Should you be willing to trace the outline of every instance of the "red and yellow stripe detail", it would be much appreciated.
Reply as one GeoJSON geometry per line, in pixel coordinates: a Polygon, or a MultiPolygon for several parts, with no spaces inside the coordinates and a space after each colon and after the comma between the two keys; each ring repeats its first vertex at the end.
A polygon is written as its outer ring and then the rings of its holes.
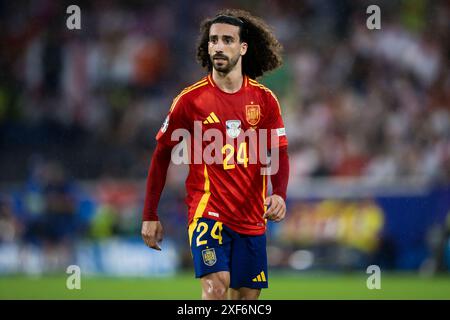
{"type": "MultiPolygon", "coordinates": [[[[264,175],[262,175],[263,179],[263,187],[262,191],[263,207],[263,212],[265,213],[267,210],[267,205],[264,204],[266,197],[266,181],[267,177],[264,173],[264,175]]],[[[265,223],[266,225],[267,223],[267,219],[264,219],[265,223]]]]}
{"type": "Polygon", "coordinates": [[[170,111],[168,112],[172,112],[180,98],[184,95],[194,90],[204,86],[208,84],[208,81],[206,77],[203,78],[203,79],[192,85],[184,89],[180,94],[175,97],[170,108],[170,111]]]}
{"type": "Polygon", "coordinates": [[[204,185],[204,192],[198,204],[192,221],[188,228],[189,240],[191,246],[192,241],[192,237],[193,233],[197,226],[198,219],[202,217],[208,202],[210,195],[210,182],[206,165],[204,165],[204,176],[205,180],[204,185]]]}
{"type": "Polygon", "coordinates": [[[280,104],[277,97],[276,96],[271,90],[263,85],[252,79],[249,79],[249,84],[253,86],[258,87],[263,90],[264,90],[269,93],[270,93],[277,103],[280,113],[281,115],[281,109],[280,104]]]}

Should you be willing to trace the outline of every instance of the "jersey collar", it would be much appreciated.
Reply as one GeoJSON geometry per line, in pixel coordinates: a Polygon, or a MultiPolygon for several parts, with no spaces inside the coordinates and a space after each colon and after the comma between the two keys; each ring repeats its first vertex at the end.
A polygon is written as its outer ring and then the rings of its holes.
{"type": "Polygon", "coordinates": [[[237,92],[233,93],[228,93],[221,90],[215,83],[212,77],[212,73],[208,74],[207,78],[212,87],[216,88],[219,91],[225,94],[231,95],[240,93],[242,90],[248,86],[248,76],[246,75],[243,76],[243,84],[239,90],[237,92]]]}

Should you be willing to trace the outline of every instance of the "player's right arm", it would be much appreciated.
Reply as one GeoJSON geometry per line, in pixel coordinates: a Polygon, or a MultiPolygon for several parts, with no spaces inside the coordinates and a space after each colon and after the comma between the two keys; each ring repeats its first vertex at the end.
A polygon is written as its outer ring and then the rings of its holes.
{"type": "Polygon", "coordinates": [[[174,130],[182,128],[187,129],[189,124],[186,116],[185,107],[185,103],[183,97],[176,97],[170,109],[169,113],[164,122],[156,137],[157,145],[153,154],[147,177],[145,199],[142,218],[142,225],[141,234],[143,239],[148,247],[158,250],[162,250],[158,244],[163,238],[163,228],[158,216],[157,211],[158,204],[165,184],[168,169],[171,159],[171,154],[172,148],[180,141],[172,141],[171,137],[174,130]]]}
{"type": "Polygon", "coordinates": [[[161,194],[165,184],[168,168],[170,163],[172,147],[158,142],[153,154],[147,177],[145,199],[143,213],[143,219],[141,233],[143,239],[147,246],[157,250],[161,250],[158,244],[163,238],[163,228],[157,213],[157,209],[161,194]]]}

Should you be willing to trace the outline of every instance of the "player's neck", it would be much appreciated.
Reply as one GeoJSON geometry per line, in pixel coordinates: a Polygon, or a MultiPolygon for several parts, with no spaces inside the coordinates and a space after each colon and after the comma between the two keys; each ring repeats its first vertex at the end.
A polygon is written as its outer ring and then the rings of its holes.
{"type": "Polygon", "coordinates": [[[242,70],[240,67],[236,67],[231,71],[227,74],[220,73],[213,68],[212,76],[215,83],[221,90],[227,93],[233,93],[238,92],[241,88],[243,83],[243,79],[242,70]]]}

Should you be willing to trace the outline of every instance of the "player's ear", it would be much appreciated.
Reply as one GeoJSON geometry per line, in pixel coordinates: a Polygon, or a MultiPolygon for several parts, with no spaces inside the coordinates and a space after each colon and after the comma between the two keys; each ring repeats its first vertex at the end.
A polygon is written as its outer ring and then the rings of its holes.
{"type": "Polygon", "coordinates": [[[241,48],[240,52],[241,56],[245,55],[245,52],[246,54],[248,48],[248,44],[246,42],[242,42],[241,44],[241,48]]]}

